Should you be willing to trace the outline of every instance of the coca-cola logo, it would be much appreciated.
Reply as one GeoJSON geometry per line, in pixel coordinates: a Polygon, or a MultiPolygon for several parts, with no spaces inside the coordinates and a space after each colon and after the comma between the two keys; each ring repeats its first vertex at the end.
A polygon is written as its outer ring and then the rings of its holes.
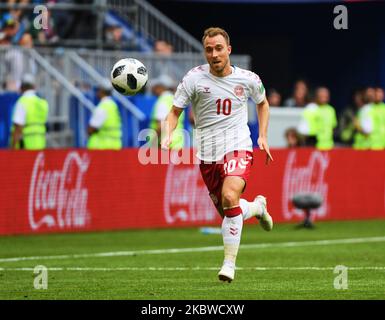
{"type": "Polygon", "coordinates": [[[210,198],[206,187],[200,177],[199,167],[197,165],[191,166],[177,166],[172,163],[169,163],[165,182],[164,203],[164,209],[165,219],[168,224],[172,224],[178,221],[185,222],[213,222],[219,216],[210,198]]]}
{"type": "Polygon", "coordinates": [[[295,216],[303,217],[303,211],[293,207],[292,200],[295,193],[304,192],[316,193],[322,196],[323,200],[322,205],[317,209],[312,211],[312,216],[324,217],[328,211],[328,186],[324,179],[325,173],[329,164],[329,158],[328,153],[317,151],[312,152],[306,166],[297,166],[296,151],[291,151],[288,156],[285,168],[283,183],[283,191],[282,196],[283,212],[284,218],[288,220],[295,216]]]}
{"type": "Polygon", "coordinates": [[[66,157],[60,170],[48,170],[45,166],[45,156],[44,152],[39,152],[35,160],[30,183],[28,205],[28,217],[30,226],[32,230],[36,230],[44,225],[49,228],[59,227],[60,229],[72,227],[78,228],[86,226],[90,219],[90,215],[87,211],[88,191],[83,184],[84,177],[88,169],[90,161],[87,154],[81,156],[76,152],[70,152],[66,157]]]}

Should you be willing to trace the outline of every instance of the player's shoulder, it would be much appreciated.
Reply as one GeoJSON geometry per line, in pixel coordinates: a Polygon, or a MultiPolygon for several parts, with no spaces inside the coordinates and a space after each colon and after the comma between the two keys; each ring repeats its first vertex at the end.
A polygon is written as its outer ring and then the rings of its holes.
{"type": "Polygon", "coordinates": [[[193,68],[189,70],[186,74],[184,78],[191,79],[192,79],[198,78],[209,73],[209,65],[207,64],[203,64],[205,65],[200,65],[193,68]]]}
{"type": "Polygon", "coordinates": [[[181,83],[182,83],[186,86],[190,87],[195,85],[203,77],[208,74],[209,70],[208,64],[204,65],[200,65],[193,68],[189,70],[183,78],[181,83]]]}
{"type": "Polygon", "coordinates": [[[248,86],[252,88],[257,87],[259,87],[258,88],[262,86],[262,81],[258,74],[252,71],[234,66],[234,73],[239,79],[241,81],[248,86]]]}
{"type": "Polygon", "coordinates": [[[245,79],[245,80],[261,82],[259,75],[254,72],[247,69],[244,69],[237,66],[233,66],[235,75],[236,75],[245,79]]]}

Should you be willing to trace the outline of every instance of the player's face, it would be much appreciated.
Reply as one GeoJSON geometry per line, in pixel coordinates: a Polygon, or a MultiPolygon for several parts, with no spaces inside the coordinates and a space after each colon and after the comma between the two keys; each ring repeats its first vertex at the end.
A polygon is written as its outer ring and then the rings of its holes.
{"type": "Polygon", "coordinates": [[[207,61],[210,66],[210,70],[214,75],[219,76],[223,76],[227,75],[231,73],[230,61],[229,56],[231,52],[231,46],[227,44],[225,38],[221,35],[217,35],[213,37],[207,37],[204,41],[204,48],[205,56],[207,61]]]}

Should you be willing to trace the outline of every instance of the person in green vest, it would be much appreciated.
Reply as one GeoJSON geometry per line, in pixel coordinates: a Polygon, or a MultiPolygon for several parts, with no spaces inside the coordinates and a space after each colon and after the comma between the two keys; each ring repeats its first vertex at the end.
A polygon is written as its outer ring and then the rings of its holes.
{"type": "MultiPolygon", "coordinates": [[[[173,105],[173,97],[175,89],[175,84],[173,80],[168,76],[164,74],[155,79],[150,83],[152,92],[157,98],[152,110],[150,121],[150,128],[154,130],[154,135],[150,138],[150,142],[152,146],[156,147],[160,147],[162,124],[173,105]]],[[[170,147],[172,149],[180,149],[184,147],[185,141],[183,132],[184,126],[184,119],[185,115],[183,112],[179,118],[177,127],[173,134],[174,136],[173,141],[170,147]]]]}
{"type": "Polygon", "coordinates": [[[302,112],[300,122],[297,128],[297,131],[304,142],[304,146],[310,147],[314,147],[316,144],[317,125],[318,117],[318,106],[315,102],[311,102],[305,106],[302,112]]]}
{"type": "Polygon", "coordinates": [[[331,150],[334,146],[334,131],[337,126],[337,120],[336,113],[334,107],[329,104],[330,98],[330,93],[328,88],[324,87],[317,87],[315,95],[315,100],[318,107],[316,123],[316,148],[320,150],[331,150]]]}
{"type": "Polygon", "coordinates": [[[46,148],[46,124],[48,117],[49,106],[47,101],[36,94],[35,87],[35,79],[33,75],[29,74],[25,74],[22,79],[21,84],[21,97],[16,102],[16,103],[13,115],[13,123],[11,135],[11,148],[14,149],[37,150],[41,150],[46,148]]]}
{"type": "Polygon", "coordinates": [[[380,98],[378,100],[381,106],[380,109],[382,110],[382,114],[383,134],[383,148],[385,148],[385,103],[384,101],[385,97],[384,89],[379,87],[378,90],[379,90],[378,93],[380,94],[380,98]]]}
{"type": "Polygon", "coordinates": [[[371,113],[370,114],[372,122],[372,131],[370,135],[370,148],[373,150],[381,150],[385,148],[385,113],[384,94],[384,90],[379,87],[375,87],[375,95],[374,102],[372,105],[371,113]]]}
{"type": "Polygon", "coordinates": [[[87,147],[90,149],[96,149],[103,150],[107,149],[118,150],[122,148],[122,132],[121,117],[118,106],[112,98],[111,93],[113,89],[110,81],[105,80],[98,88],[97,95],[100,101],[96,108],[94,109],[89,123],[88,130],[89,138],[87,147]]]}
{"type": "Polygon", "coordinates": [[[352,146],[354,142],[354,138],[357,132],[355,123],[356,121],[357,114],[362,106],[365,104],[364,95],[364,89],[356,89],[353,94],[351,103],[342,111],[340,116],[338,120],[339,126],[338,134],[339,142],[343,145],[348,146],[352,146]]]}
{"type": "Polygon", "coordinates": [[[372,118],[371,116],[372,108],[375,98],[375,89],[372,87],[366,87],[364,94],[364,105],[359,108],[356,114],[354,122],[355,127],[355,131],[353,143],[353,148],[356,150],[366,150],[370,148],[370,135],[372,131],[372,118]]]}

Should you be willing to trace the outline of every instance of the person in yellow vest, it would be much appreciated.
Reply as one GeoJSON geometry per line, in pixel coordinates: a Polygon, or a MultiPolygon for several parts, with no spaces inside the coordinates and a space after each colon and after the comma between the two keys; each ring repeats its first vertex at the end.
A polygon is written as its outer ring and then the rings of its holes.
{"type": "Polygon", "coordinates": [[[372,119],[371,114],[372,106],[374,102],[375,98],[375,89],[372,87],[366,87],[364,94],[364,105],[359,108],[356,114],[354,122],[355,127],[355,131],[353,144],[353,148],[357,150],[366,150],[370,148],[371,143],[370,139],[370,135],[373,129],[372,126],[372,119]]]}
{"type": "Polygon", "coordinates": [[[361,107],[365,105],[364,94],[364,89],[356,89],[353,94],[351,103],[342,111],[340,116],[338,120],[339,124],[338,136],[341,144],[347,146],[353,146],[355,136],[357,132],[356,125],[356,118],[359,111],[361,107]]]}
{"type": "Polygon", "coordinates": [[[382,114],[383,136],[382,140],[383,144],[383,148],[385,148],[385,104],[384,100],[385,96],[384,89],[380,87],[379,86],[376,90],[376,91],[379,96],[377,100],[380,102],[378,102],[380,105],[380,109],[382,113],[382,114]]]}
{"type": "Polygon", "coordinates": [[[101,150],[106,149],[118,150],[122,148],[122,132],[121,117],[118,106],[112,98],[111,93],[113,89],[111,83],[107,80],[98,87],[97,96],[101,100],[93,112],[89,122],[88,132],[89,136],[88,145],[87,144],[88,149],[97,149],[101,150]]]}
{"type": "Polygon", "coordinates": [[[330,98],[330,93],[328,88],[324,87],[320,87],[316,89],[315,97],[316,103],[318,106],[317,119],[316,148],[320,150],[331,150],[334,146],[334,131],[337,126],[337,120],[336,113],[334,107],[329,104],[330,98]]]}
{"type": "Polygon", "coordinates": [[[299,133],[301,137],[304,142],[304,146],[310,146],[314,147],[316,144],[317,125],[318,117],[318,106],[315,102],[311,102],[305,106],[302,112],[301,119],[297,128],[297,132],[299,133]]]}
{"type": "Polygon", "coordinates": [[[14,149],[37,150],[41,150],[46,148],[46,124],[48,117],[49,106],[47,101],[36,94],[35,87],[35,79],[33,75],[29,74],[25,74],[22,79],[21,84],[21,89],[22,95],[16,102],[15,109],[13,115],[13,124],[11,138],[11,148],[14,149]]]}
{"type": "Polygon", "coordinates": [[[337,125],[337,120],[335,110],[329,103],[330,95],[329,90],[325,87],[317,87],[315,94],[315,98],[314,102],[308,104],[304,109],[300,123],[298,127],[298,132],[305,137],[306,145],[309,146],[314,146],[320,150],[329,150],[333,148],[334,144],[334,130],[337,125]]]}
{"type": "Polygon", "coordinates": [[[369,136],[370,144],[370,148],[373,150],[381,150],[385,148],[385,113],[384,94],[384,90],[379,87],[375,87],[375,95],[370,114],[372,122],[372,131],[369,136]]]}
{"type": "MultiPolygon", "coordinates": [[[[151,116],[150,123],[150,128],[156,132],[157,138],[151,136],[151,142],[152,146],[160,147],[162,124],[166,117],[170,111],[173,105],[173,99],[175,88],[175,84],[172,78],[166,75],[162,75],[150,82],[152,93],[158,97],[154,105],[151,116]]],[[[180,149],[184,147],[185,143],[184,135],[182,130],[184,129],[184,118],[186,114],[182,113],[178,120],[178,124],[176,129],[173,134],[173,141],[170,147],[172,149],[180,149]]]]}

